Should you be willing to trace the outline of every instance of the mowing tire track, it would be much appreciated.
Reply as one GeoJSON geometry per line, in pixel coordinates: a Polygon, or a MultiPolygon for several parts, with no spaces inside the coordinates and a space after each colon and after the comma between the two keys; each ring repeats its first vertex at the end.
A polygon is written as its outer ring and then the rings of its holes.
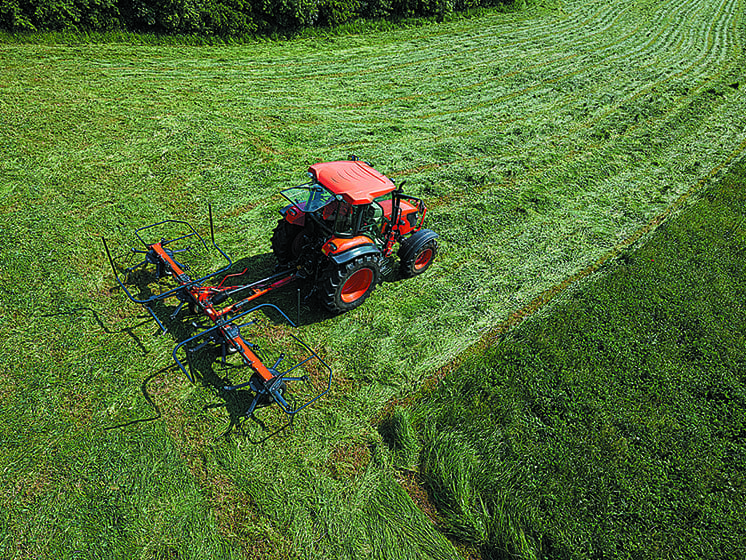
{"type": "MultiPolygon", "coordinates": [[[[529,186],[536,177],[537,172],[541,172],[544,177],[548,171],[555,170],[560,166],[551,166],[548,168],[540,168],[535,170],[522,178],[522,182],[529,186]]],[[[660,120],[661,126],[665,122],[663,118],[668,118],[672,113],[685,110],[683,105],[676,104],[674,107],[660,118],[654,120],[660,120]]],[[[600,145],[595,144],[592,148],[597,149],[604,146],[607,148],[618,143],[620,139],[615,138],[607,141],[600,145]]],[[[578,152],[576,153],[572,153],[570,158],[565,158],[568,160],[582,158],[584,152],[578,152]]],[[[688,97],[691,99],[697,100],[696,90],[688,97]]],[[[627,134],[635,129],[632,127],[626,131],[627,134]]],[[[586,175],[593,175],[593,168],[586,175]]],[[[697,87],[701,88],[705,86],[706,82],[697,87]]],[[[511,186],[515,191],[515,183],[511,186]]],[[[684,133],[684,131],[679,130],[680,134],[684,133]]],[[[643,124],[649,125],[651,121],[643,124]]],[[[600,160],[605,158],[596,158],[600,160]]],[[[641,173],[645,173],[644,169],[641,173]]],[[[491,238],[495,236],[487,236],[491,238]]],[[[554,181],[561,183],[561,181],[554,181]]],[[[504,186],[500,187],[504,189],[504,186]]]]}
{"type": "MultiPolygon", "coordinates": [[[[500,51],[502,60],[520,57],[530,59],[534,56],[533,52],[540,46],[543,59],[548,56],[546,51],[558,50],[563,53],[568,45],[556,45],[557,33],[538,38],[533,36],[522,41],[495,44],[495,49],[500,51]],[[535,43],[538,47],[530,47],[535,43]]],[[[362,101],[358,100],[347,104],[328,104],[325,99],[312,107],[318,109],[333,109],[347,106],[357,110],[364,107],[383,107],[397,102],[418,100],[435,95],[443,96],[480,87],[489,82],[481,81],[444,90],[417,94],[410,93],[390,98],[362,101]]],[[[424,79],[436,79],[451,75],[457,80],[470,73],[493,65],[491,52],[482,45],[465,51],[477,53],[480,61],[466,65],[459,60],[451,73],[439,69],[434,72],[423,72],[424,79]]],[[[594,25],[590,37],[601,34],[621,20],[629,8],[608,12],[615,17],[607,22],[603,22],[606,26],[599,29],[594,25]]],[[[513,70],[496,79],[510,77],[528,70],[517,62],[513,62],[513,70]]],[[[441,56],[456,60],[464,53],[457,51],[441,56]]],[[[292,110],[296,105],[272,105],[274,109],[292,110]]],[[[562,56],[558,61],[574,58],[582,55],[576,53],[562,56]]],[[[534,67],[543,67],[555,61],[544,61],[534,67]]],[[[581,44],[587,43],[587,39],[578,38],[577,42],[581,44]]],[[[351,88],[353,84],[345,83],[345,88],[351,88]]],[[[585,30],[591,27],[590,23],[586,22],[585,30]]],[[[636,29],[642,26],[644,22],[638,22],[636,29]]],[[[626,37],[634,36],[634,29],[626,37]]],[[[603,47],[598,47],[589,51],[590,53],[603,47]]],[[[379,121],[356,121],[360,122],[381,122],[379,121]]],[[[347,119],[355,123],[356,119],[347,119]]]]}
{"type": "MultiPolygon", "coordinates": [[[[647,42],[647,45],[653,45],[655,42],[655,36],[653,39],[647,42]]],[[[660,36],[663,32],[661,29],[656,36],[660,36]]],[[[353,143],[351,144],[345,144],[343,145],[350,146],[354,145],[354,143],[353,143]]],[[[574,73],[578,73],[582,72],[582,70],[578,71],[577,69],[574,73]]],[[[462,108],[457,110],[461,111],[466,110],[462,108]]],[[[487,105],[490,103],[483,103],[483,105],[487,105]]],[[[557,77],[552,80],[557,81],[557,77]]],[[[668,13],[666,17],[671,16],[668,13]]]]}
{"type": "MultiPolygon", "coordinates": [[[[544,115],[552,114],[559,120],[563,119],[558,112],[559,109],[586,97],[589,93],[597,91],[602,88],[613,89],[616,83],[621,82],[621,77],[614,81],[593,86],[589,86],[579,92],[575,91],[573,95],[567,95],[560,100],[549,103],[547,107],[543,107],[539,110],[534,110],[530,115],[526,113],[522,116],[514,116],[500,120],[498,124],[491,129],[492,134],[518,122],[544,115]]],[[[433,169],[463,161],[477,161],[481,158],[472,157],[465,160],[458,160],[437,164],[431,164],[408,170],[401,170],[393,172],[393,176],[406,176],[415,173],[433,169]]],[[[482,126],[458,130],[458,132],[449,134],[450,138],[462,138],[472,136],[483,130],[482,126]]],[[[541,84],[556,84],[563,79],[578,75],[586,69],[580,69],[545,81],[541,84]]],[[[433,142],[441,142],[445,137],[442,133],[437,133],[429,139],[433,142]]],[[[644,47],[649,47],[654,43],[655,38],[638,49],[641,57],[645,55],[644,47]]],[[[365,145],[367,141],[358,141],[344,145],[348,148],[365,145]]],[[[515,97],[522,93],[529,93],[536,88],[531,87],[514,93],[515,97]]],[[[678,52],[684,39],[682,35],[673,51],[678,52]]],[[[503,113],[513,114],[522,112],[514,107],[512,111],[503,110],[503,113]]],[[[643,68],[655,64],[654,60],[643,66],[643,68]]],[[[663,33],[663,28],[656,34],[656,38],[663,33]]],[[[513,99],[514,97],[506,96],[505,99],[513,99]]],[[[608,65],[608,58],[605,65],[608,65]]]]}
{"type": "MultiPolygon", "coordinates": [[[[423,94],[401,96],[397,98],[360,102],[354,104],[358,108],[368,104],[376,104],[380,105],[397,101],[417,99],[432,95],[446,95],[469,89],[473,89],[485,85],[485,81],[479,81],[470,85],[463,85],[456,88],[452,88],[441,93],[435,92],[430,92],[423,94]]],[[[463,74],[470,72],[484,66],[488,66],[491,63],[483,61],[465,68],[462,63],[457,69],[463,74]]],[[[516,65],[516,70],[504,74],[498,79],[502,79],[523,72],[527,71],[527,68],[516,65]]],[[[563,51],[568,47],[564,43],[557,46],[556,41],[552,41],[550,50],[557,49],[563,51]]],[[[615,24],[622,16],[625,10],[618,11],[613,20],[607,24],[609,27],[615,24]]],[[[499,44],[497,48],[499,48],[503,57],[511,54],[509,51],[505,53],[506,47],[510,45],[499,44]]],[[[551,59],[529,67],[529,69],[542,67],[552,63],[551,59]]],[[[482,46],[482,59],[491,60],[490,52],[485,52],[485,47],[482,46]]],[[[575,53],[570,55],[566,55],[558,60],[564,60],[581,56],[582,53],[575,53]]],[[[626,34],[626,36],[616,40],[615,42],[623,41],[627,37],[634,37],[634,29],[626,34]]],[[[428,76],[430,78],[436,78],[445,75],[445,72],[440,71],[428,76]]],[[[591,36],[601,33],[604,30],[599,30],[594,26],[591,36]]],[[[599,51],[605,47],[603,46],[592,48],[589,52],[599,51]]],[[[547,58],[546,49],[545,47],[542,52],[542,58],[547,58]]],[[[525,41],[529,43],[536,40],[532,38],[525,41]]],[[[644,24],[638,21],[637,28],[644,24]]],[[[677,12],[674,8],[668,14],[677,12]]],[[[544,48],[546,43],[538,43],[544,48]]],[[[355,122],[355,119],[350,119],[350,122],[355,122]]]]}
{"type": "MultiPolygon", "coordinates": [[[[544,85],[556,83],[570,77],[578,76],[596,68],[609,69],[614,68],[609,64],[616,58],[629,58],[629,52],[635,52],[629,48],[616,57],[600,60],[580,69],[573,69],[560,75],[547,78],[531,84],[521,89],[509,92],[501,96],[496,97],[473,104],[435,113],[427,113],[416,117],[426,119],[438,116],[446,116],[457,112],[462,113],[474,112],[474,109],[486,107],[522,96],[527,101],[531,101],[525,95],[535,91],[544,85]]],[[[543,69],[557,61],[566,62],[571,59],[582,55],[574,54],[559,59],[535,64],[520,71],[511,72],[501,75],[498,79],[505,79],[515,77],[524,72],[529,72],[535,69],[543,69]]],[[[621,44],[628,39],[637,37],[635,32],[639,29],[639,26],[627,34],[607,44],[598,46],[582,54],[589,55],[599,55],[608,49],[621,44]]],[[[652,40],[640,45],[639,49],[657,47],[656,40],[664,31],[660,28],[658,34],[652,40]]],[[[485,85],[487,82],[478,82],[477,86],[485,85]]],[[[583,91],[574,97],[582,97],[583,91]]],[[[663,20],[670,18],[671,12],[663,20]]],[[[463,88],[472,88],[471,84],[463,88]]]]}
{"type": "MultiPolygon", "coordinates": [[[[363,68],[349,69],[349,63],[332,63],[348,70],[332,72],[328,71],[308,72],[304,74],[298,74],[296,69],[318,64],[325,61],[324,54],[316,54],[318,61],[311,58],[299,63],[295,60],[281,63],[280,67],[287,67],[292,71],[286,75],[278,74],[266,75],[267,70],[275,71],[277,66],[273,65],[261,67],[261,72],[251,76],[271,82],[279,78],[283,80],[300,81],[311,79],[315,81],[321,78],[353,78],[368,74],[378,74],[383,70],[389,71],[424,63],[431,63],[471,52],[480,53],[484,50],[483,39],[487,38],[491,39],[509,33],[516,33],[516,27],[501,22],[491,27],[486,25],[487,30],[474,35],[472,26],[466,28],[469,32],[468,42],[476,45],[461,51],[450,49],[447,54],[435,54],[412,60],[412,55],[428,52],[419,41],[415,42],[407,38],[404,42],[410,44],[408,50],[403,50],[397,46],[395,50],[375,50],[376,57],[381,59],[381,63],[369,64],[369,49],[359,48],[360,52],[346,52],[346,60],[358,56],[363,57],[367,63],[363,68]],[[403,62],[394,62],[400,58],[403,62]]],[[[569,34],[573,29],[585,30],[601,16],[610,18],[619,14],[619,6],[629,6],[620,2],[616,4],[608,4],[600,7],[591,15],[581,20],[580,13],[575,20],[566,18],[558,25],[555,19],[538,23],[533,19],[524,24],[518,35],[526,34],[532,36],[527,39],[506,44],[512,46],[519,46],[542,39],[550,39],[558,34],[569,34]],[[540,36],[539,31],[545,33],[540,36]]],[[[449,40],[458,32],[451,26],[444,30],[428,34],[428,40],[441,37],[449,40]]],[[[434,45],[433,50],[440,52],[443,45],[439,42],[434,45]]],[[[503,20],[503,15],[491,19],[503,20]]]]}
{"type": "MultiPolygon", "coordinates": [[[[633,124],[625,129],[621,137],[618,136],[601,144],[593,143],[589,144],[590,151],[580,152],[570,146],[565,157],[555,164],[544,166],[535,167],[522,179],[516,178],[526,184],[529,180],[537,179],[558,168],[564,167],[573,159],[582,158],[604,146],[608,147],[617,145],[620,138],[627,137],[641,127],[644,131],[657,122],[662,123],[657,126],[662,127],[665,119],[677,112],[683,111],[687,103],[697,99],[698,93],[708,81],[690,88],[688,95],[681,96],[672,103],[672,107],[660,117],[633,124]]],[[[571,134],[580,130],[589,128],[593,122],[612,115],[626,103],[645,93],[645,90],[637,92],[630,98],[617,101],[614,106],[604,113],[577,125],[575,130],[548,138],[533,145],[533,149],[540,151],[548,145],[554,145],[556,151],[556,144],[558,140],[569,139],[571,134]]],[[[395,172],[393,176],[404,176],[431,171],[442,167],[467,162],[476,163],[488,157],[488,155],[469,158],[438,164],[434,164],[411,170],[395,172]]],[[[517,190],[519,183],[512,179],[509,184],[483,185],[477,192],[483,192],[493,188],[503,189],[509,187],[517,190]]],[[[664,82],[660,81],[646,87],[647,91],[654,89],[664,82]]],[[[521,147],[521,153],[526,153],[527,147],[521,147]]]]}
{"type": "MultiPolygon", "coordinates": [[[[618,83],[627,84],[621,77],[613,81],[587,87],[581,91],[577,91],[572,95],[568,95],[558,101],[551,102],[549,106],[538,111],[533,111],[534,115],[547,115],[552,114],[557,115],[557,109],[584,98],[590,93],[595,92],[603,88],[615,90],[618,83]]],[[[521,90],[505,96],[503,100],[510,100],[522,94],[529,93],[544,85],[551,84],[557,84],[563,80],[580,75],[593,68],[608,67],[610,62],[619,56],[597,63],[550,78],[521,90]]],[[[636,58],[641,58],[648,55],[648,50],[653,47],[656,40],[663,32],[665,28],[661,28],[653,39],[631,52],[636,52],[636,58]]],[[[459,136],[470,134],[481,129],[476,126],[458,133],[459,136]]],[[[674,52],[679,52],[683,40],[682,36],[673,49],[674,52]]],[[[522,117],[514,117],[508,122],[513,122],[519,119],[525,120],[531,118],[527,115],[522,117]]],[[[643,68],[655,64],[655,61],[646,63],[643,68]]],[[[541,68],[541,64],[536,64],[529,69],[541,68]]],[[[517,112],[518,107],[513,107],[511,113],[517,112]]],[[[468,112],[469,108],[464,108],[462,112],[468,112]]],[[[599,54],[605,47],[599,47],[599,54]]],[[[628,62],[634,65],[634,59],[628,62]]],[[[434,141],[440,137],[433,137],[434,141]]]]}

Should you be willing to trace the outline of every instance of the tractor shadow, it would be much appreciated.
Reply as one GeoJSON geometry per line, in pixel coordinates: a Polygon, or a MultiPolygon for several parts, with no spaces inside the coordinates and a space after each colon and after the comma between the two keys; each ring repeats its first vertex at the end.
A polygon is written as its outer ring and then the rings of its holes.
{"type": "MultiPolygon", "coordinates": [[[[298,327],[316,324],[333,318],[337,315],[326,309],[316,297],[313,290],[313,279],[300,279],[260,297],[257,302],[265,302],[278,306],[298,327]]],[[[257,281],[277,271],[277,263],[272,252],[245,258],[236,261],[224,275],[216,279],[215,283],[219,283],[224,277],[247,271],[240,276],[227,278],[224,285],[243,284],[257,281]]],[[[390,270],[382,274],[379,280],[379,287],[389,283],[397,283],[406,279],[399,271],[399,264],[396,260],[391,266],[390,270]]]]}
{"type": "MultiPolygon", "coordinates": [[[[277,288],[255,300],[256,304],[263,303],[270,303],[282,310],[295,325],[299,327],[316,324],[334,317],[332,313],[326,310],[316,298],[313,292],[311,280],[298,279],[285,286],[277,288]]],[[[247,284],[259,281],[281,270],[277,265],[277,261],[272,253],[263,254],[247,257],[237,260],[225,274],[215,278],[215,284],[225,280],[224,286],[247,284]],[[235,274],[240,276],[231,276],[235,274]]],[[[237,301],[249,294],[247,291],[245,294],[237,294],[233,301],[237,301]]]]}
{"type": "MultiPolygon", "coordinates": [[[[297,279],[284,286],[274,289],[253,301],[257,303],[270,303],[280,308],[297,327],[311,325],[334,318],[335,314],[325,308],[316,297],[313,288],[313,279],[297,279]]],[[[252,284],[280,271],[274,256],[271,252],[260,254],[242,258],[233,262],[229,269],[205,281],[203,285],[222,285],[226,287],[252,284]]],[[[139,299],[145,299],[157,293],[162,293],[175,285],[166,279],[156,280],[152,267],[135,269],[126,275],[126,284],[132,295],[139,299]]],[[[399,273],[399,262],[393,257],[390,267],[382,272],[379,282],[379,286],[390,283],[398,283],[406,278],[399,273]]],[[[222,305],[234,303],[249,295],[250,290],[238,293],[222,305]]],[[[110,289],[112,293],[122,289],[117,285],[110,289]]]]}
{"type": "MultiPolygon", "coordinates": [[[[333,314],[325,309],[316,299],[309,283],[302,280],[295,280],[287,285],[272,290],[253,301],[245,308],[262,303],[270,303],[281,309],[296,326],[310,325],[332,318],[333,314]]],[[[240,259],[233,262],[229,269],[204,281],[202,285],[207,285],[228,287],[246,285],[260,281],[280,271],[272,253],[265,253],[240,259]]],[[[156,278],[153,267],[139,268],[121,275],[128,290],[136,299],[143,300],[173,288],[175,284],[167,278],[156,278]]],[[[165,323],[169,322],[168,330],[172,331],[177,327],[172,323],[170,316],[176,311],[176,306],[170,306],[170,312],[164,311],[176,299],[169,299],[168,304],[162,305],[158,302],[150,306],[154,310],[159,309],[158,317],[165,323]],[[170,321],[163,321],[166,316],[170,321]]],[[[249,289],[237,293],[220,306],[226,306],[237,302],[251,294],[249,289]]],[[[111,294],[124,291],[118,284],[109,289],[111,294]]],[[[175,318],[187,316],[186,310],[181,310],[175,318]]],[[[117,262],[123,271],[126,263],[117,262]]],[[[193,277],[199,278],[203,276],[194,273],[193,277]]],[[[194,272],[190,266],[188,272],[194,272]]],[[[151,317],[146,314],[143,318],[151,317]]]]}

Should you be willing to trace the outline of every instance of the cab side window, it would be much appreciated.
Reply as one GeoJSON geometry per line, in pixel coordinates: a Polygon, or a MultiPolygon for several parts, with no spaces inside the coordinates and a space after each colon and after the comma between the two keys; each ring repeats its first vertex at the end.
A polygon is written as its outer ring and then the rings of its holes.
{"type": "Polygon", "coordinates": [[[361,219],[360,228],[361,232],[378,233],[380,230],[384,213],[382,206],[376,202],[373,202],[369,205],[361,208],[362,215],[361,219]]]}

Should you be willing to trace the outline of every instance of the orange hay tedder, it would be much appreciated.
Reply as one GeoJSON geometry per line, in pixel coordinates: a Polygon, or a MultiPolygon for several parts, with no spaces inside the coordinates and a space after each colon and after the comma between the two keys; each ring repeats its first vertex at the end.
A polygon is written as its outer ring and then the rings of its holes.
{"type": "Polygon", "coordinates": [[[251,370],[249,381],[239,384],[221,383],[216,387],[222,397],[242,389],[252,394],[241,417],[254,417],[255,409],[275,403],[290,417],[328,393],[332,378],[331,368],[309,347],[293,335],[281,330],[278,323],[296,326],[277,306],[266,303],[249,307],[256,298],[299,279],[324,306],[333,313],[347,312],[361,305],[385,275],[393,271],[394,249],[398,243],[399,276],[409,277],[421,274],[430,266],[437,252],[437,233],[423,227],[426,209],[422,200],[407,195],[388,178],[354,156],[351,160],[314,164],[309,169],[310,182],[280,192],[290,203],[280,210],[281,217],[272,236],[272,250],[278,262],[275,272],[264,279],[245,284],[224,285],[249,272],[229,274],[233,261],[215,242],[212,212],[210,208],[211,244],[223,263],[217,270],[203,274],[192,274],[195,264],[183,261],[190,255],[213,253],[206,242],[187,221],[165,220],[134,230],[142,246],[129,251],[128,255],[140,255],[143,260],[129,267],[118,266],[104,238],[104,246],[117,282],[129,299],[144,306],[163,331],[168,330],[158,312],[164,300],[174,298],[179,302],[169,319],[174,320],[183,308],[207,321],[207,325],[192,324],[200,331],[180,342],[172,351],[175,362],[191,381],[195,380],[191,358],[195,352],[208,346],[219,346],[224,365],[230,356],[239,355],[241,364],[251,370]],[[273,314],[275,323],[268,336],[293,344],[294,352],[284,351],[268,362],[267,352],[246,338],[244,331],[250,328],[255,334],[268,335],[261,318],[273,314]],[[297,404],[286,393],[288,383],[303,380],[309,388],[300,391],[297,404]],[[154,295],[147,284],[164,279],[170,284],[154,295]],[[143,279],[141,272],[149,265],[154,265],[155,275],[143,279]],[[140,287],[142,295],[133,293],[132,281],[140,287]],[[144,239],[159,232],[158,241],[144,239]],[[207,281],[221,277],[217,285],[209,285],[207,281]]]}

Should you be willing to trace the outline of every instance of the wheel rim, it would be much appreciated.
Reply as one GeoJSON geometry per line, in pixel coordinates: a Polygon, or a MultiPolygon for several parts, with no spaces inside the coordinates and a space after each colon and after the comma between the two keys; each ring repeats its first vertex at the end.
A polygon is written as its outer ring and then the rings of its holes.
{"type": "Polygon", "coordinates": [[[301,232],[296,235],[293,240],[290,246],[290,252],[293,258],[296,258],[300,256],[303,245],[305,241],[305,233],[301,231],[301,232]]]}
{"type": "Polygon", "coordinates": [[[373,278],[373,271],[368,268],[362,268],[351,275],[344,284],[341,290],[340,299],[345,303],[350,303],[355,301],[364,296],[372,284],[373,278]]]}
{"type": "Polygon", "coordinates": [[[431,260],[433,255],[433,250],[429,248],[420,253],[417,257],[414,263],[414,270],[421,270],[426,267],[427,267],[431,260]]]}

